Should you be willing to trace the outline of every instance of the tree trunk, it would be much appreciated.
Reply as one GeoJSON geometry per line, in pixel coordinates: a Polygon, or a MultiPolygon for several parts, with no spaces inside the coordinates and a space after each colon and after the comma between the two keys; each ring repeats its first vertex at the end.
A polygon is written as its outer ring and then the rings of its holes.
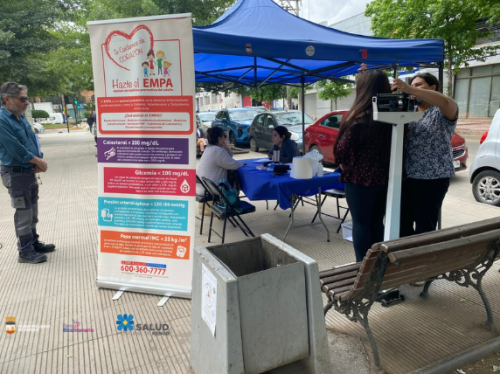
{"type": "Polygon", "coordinates": [[[448,57],[447,70],[447,75],[448,79],[447,86],[445,94],[450,97],[453,98],[453,78],[452,57],[450,56],[448,57]]]}

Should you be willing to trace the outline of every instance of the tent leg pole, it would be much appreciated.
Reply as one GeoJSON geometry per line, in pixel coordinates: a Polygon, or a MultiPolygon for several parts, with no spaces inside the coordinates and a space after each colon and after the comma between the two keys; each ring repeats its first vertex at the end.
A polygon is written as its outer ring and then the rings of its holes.
{"type": "MultiPolygon", "coordinates": [[[[438,62],[439,69],[438,72],[439,77],[440,87],[439,91],[442,93],[443,91],[443,64],[444,66],[443,61],[442,61],[438,62]]],[[[449,93],[450,95],[451,97],[451,93],[449,93]]],[[[451,79],[450,76],[449,79],[451,79]]]]}
{"type": "Polygon", "coordinates": [[[302,153],[304,154],[306,153],[305,144],[305,77],[301,75],[301,91],[302,111],[302,153]]]}

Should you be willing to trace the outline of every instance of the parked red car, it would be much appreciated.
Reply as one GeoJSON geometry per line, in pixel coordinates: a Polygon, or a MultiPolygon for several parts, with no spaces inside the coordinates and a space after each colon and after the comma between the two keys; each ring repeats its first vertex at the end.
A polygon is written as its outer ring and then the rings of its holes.
{"type": "MultiPolygon", "coordinates": [[[[324,162],[334,164],[333,155],[333,144],[338,132],[339,127],[343,117],[347,114],[348,110],[338,110],[325,115],[305,129],[305,152],[314,151],[321,153],[324,158],[324,162]]],[[[453,153],[453,161],[456,172],[467,168],[466,162],[468,157],[468,150],[465,143],[465,139],[456,133],[454,133],[451,142],[453,153]]]]}

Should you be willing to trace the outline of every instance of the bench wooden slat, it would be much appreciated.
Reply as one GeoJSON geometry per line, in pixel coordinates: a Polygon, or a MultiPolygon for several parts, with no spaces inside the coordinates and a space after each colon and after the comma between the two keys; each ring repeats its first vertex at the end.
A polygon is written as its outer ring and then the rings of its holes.
{"type": "MultiPolygon", "coordinates": [[[[392,263],[389,264],[385,273],[385,278],[395,273],[411,271],[413,268],[417,268],[421,266],[429,264],[429,258],[426,256],[416,256],[413,260],[398,261],[399,265],[392,263]]],[[[457,261],[457,263],[463,259],[463,257],[469,258],[473,257],[473,253],[475,253],[475,259],[470,261],[473,262],[478,260],[480,256],[484,251],[484,247],[477,246],[472,251],[467,248],[463,248],[453,253],[453,257],[450,257],[448,253],[434,254],[433,262],[442,261],[457,261]]],[[[360,284],[364,282],[368,279],[370,274],[367,273],[360,276],[359,279],[360,284]]],[[[460,262],[461,266],[464,264],[460,262]]]]}
{"type": "Polygon", "coordinates": [[[472,248],[462,248],[454,252],[436,252],[430,255],[422,255],[388,264],[386,271],[385,276],[389,276],[394,273],[411,271],[413,268],[417,268],[423,265],[430,266],[434,266],[440,263],[446,264],[446,266],[453,267],[453,262],[457,263],[457,266],[464,266],[464,259],[474,265],[479,260],[484,252],[485,245],[481,246],[475,246],[472,248]]]}
{"type": "Polygon", "coordinates": [[[342,288],[346,286],[350,286],[354,284],[355,278],[350,278],[352,279],[346,279],[338,282],[326,284],[322,287],[322,290],[326,293],[337,288],[342,288]]]}
{"type": "Polygon", "coordinates": [[[380,243],[380,249],[386,253],[388,253],[418,246],[422,246],[436,243],[437,242],[443,242],[464,237],[468,237],[489,231],[500,229],[500,222],[497,217],[490,219],[468,224],[435,231],[430,233],[426,233],[415,235],[410,237],[400,238],[380,243]]]}
{"type": "Polygon", "coordinates": [[[338,292],[340,293],[336,293],[334,297],[336,301],[337,300],[341,300],[350,292],[338,292]]]}
{"type": "Polygon", "coordinates": [[[357,263],[351,263],[344,265],[335,267],[331,269],[326,270],[319,272],[319,275],[320,279],[352,271],[352,270],[356,270],[357,271],[361,266],[361,262],[357,263]]]}
{"type": "Polygon", "coordinates": [[[354,284],[348,296],[346,297],[350,298],[358,295],[351,293],[357,288],[360,283],[364,284],[366,278],[367,280],[372,271],[377,259],[381,252],[378,249],[381,243],[377,243],[370,249],[368,251],[363,261],[359,270],[354,284]]]}
{"type": "MultiPolygon", "coordinates": [[[[448,263],[439,263],[435,264],[420,264],[417,266],[409,269],[388,274],[387,271],[381,286],[381,290],[384,290],[419,281],[422,281],[437,276],[441,275],[449,271],[450,267],[448,263]]],[[[472,268],[474,267],[469,259],[464,258],[462,262],[453,262],[455,266],[452,267],[458,269],[472,268]]],[[[357,287],[357,286],[352,289],[353,296],[362,291],[365,287],[357,287]]]]}
{"type": "Polygon", "coordinates": [[[426,264],[430,262],[445,261],[453,260],[460,261],[462,257],[478,259],[484,252],[485,245],[476,245],[469,247],[465,247],[451,251],[436,252],[430,255],[420,255],[399,261],[391,262],[386,271],[386,275],[400,270],[397,269],[408,269],[413,266],[417,266],[422,263],[426,264]]]}
{"type": "Polygon", "coordinates": [[[341,280],[348,279],[352,279],[353,283],[358,272],[356,271],[352,271],[348,273],[344,273],[334,276],[321,279],[320,278],[320,282],[321,286],[337,282],[341,280]]]}
{"type": "MultiPolygon", "coordinates": [[[[446,264],[440,264],[440,266],[426,267],[422,267],[419,272],[396,273],[394,276],[384,277],[384,280],[381,286],[381,289],[387,289],[396,287],[414,282],[427,280],[427,279],[442,275],[449,271],[450,267],[446,264]]],[[[455,264],[454,268],[463,270],[468,267],[472,269],[475,266],[470,266],[470,262],[465,260],[464,260],[463,264],[457,263],[453,263],[455,264]]]]}
{"type": "Polygon", "coordinates": [[[344,294],[348,293],[348,291],[352,288],[349,286],[345,286],[347,287],[342,287],[334,290],[330,290],[327,294],[333,297],[338,294],[344,294]]]}
{"type": "Polygon", "coordinates": [[[423,255],[429,253],[463,247],[467,246],[470,247],[474,245],[484,245],[493,240],[497,240],[500,236],[500,228],[492,231],[482,233],[463,238],[459,238],[444,242],[420,246],[413,248],[401,250],[389,253],[389,258],[391,262],[393,262],[418,255],[423,255]]]}
{"type": "Polygon", "coordinates": [[[384,280],[396,279],[399,277],[405,277],[409,274],[413,273],[417,275],[421,273],[426,275],[427,278],[443,274],[443,273],[447,271],[442,269],[458,268],[456,269],[466,269],[475,267],[477,261],[475,261],[465,257],[461,257],[461,261],[457,261],[456,259],[451,260],[448,262],[444,261],[433,263],[424,263],[422,262],[411,264],[411,267],[403,268],[397,268],[397,271],[393,271],[392,272],[393,268],[388,268],[389,271],[384,275],[384,280]]]}

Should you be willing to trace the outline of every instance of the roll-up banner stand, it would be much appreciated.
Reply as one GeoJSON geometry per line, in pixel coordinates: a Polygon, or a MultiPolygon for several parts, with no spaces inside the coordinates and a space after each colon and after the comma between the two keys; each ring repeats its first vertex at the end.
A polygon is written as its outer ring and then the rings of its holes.
{"type": "Polygon", "coordinates": [[[97,115],[97,155],[99,179],[98,210],[99,249],[97,287],[187,298],[191,298],[192,256],[195,228],[196,153],[194,101],[195,89],[191,14],[88,22],[91,43],[97,115]]]}

